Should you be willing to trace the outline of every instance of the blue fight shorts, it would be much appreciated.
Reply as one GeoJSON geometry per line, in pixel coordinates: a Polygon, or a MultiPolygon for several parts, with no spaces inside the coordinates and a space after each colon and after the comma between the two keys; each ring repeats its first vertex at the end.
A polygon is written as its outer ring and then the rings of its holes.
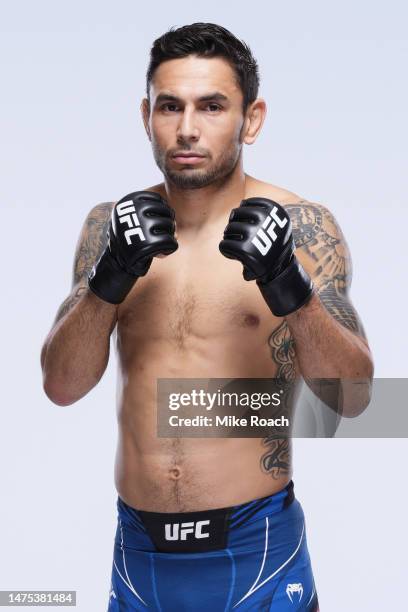
{"type": "Polygon", "coordinates": [[[108,612],[152,611],[159,612],[220,612],[235,611],[318,612],[318,602],[307,545],[303,510],[294,495],[292,480],[285,489],[273,495],[233,507],[204,511],[181,513],[159,513],[139,511],[129,506],[119,497],[117,503],[118,515],[108,612]]]}

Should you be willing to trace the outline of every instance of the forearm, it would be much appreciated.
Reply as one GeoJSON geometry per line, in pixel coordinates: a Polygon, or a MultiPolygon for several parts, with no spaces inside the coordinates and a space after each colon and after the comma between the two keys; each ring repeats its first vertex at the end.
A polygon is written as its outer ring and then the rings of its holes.
{"type": "Polygon", "coordinates": [[[41,356],[41,362],[43,373],[43,384],[45,392],[52,401],[60,405],[69,405],[80,399],[96,385],[105,371],[109,358],[110,335],[116,323],[117,317],[117,306],[104,302],[94,295],[90,290],[86,289],[78,300],[56,324],[51,331],[44,344],[41,356]]]}
{"type": "Polygon", "coordinates": [[[336,409],[340,408],[345,416],[354,416],[363,410],[369,402],[370,397],[371,381],[373,373],[373,363],[369,349],[364,340],[339,323],[326,309],[321,302],[317,294],[314,294],[308,303],[303,307],[286,317],[287,323],[295,342],[297,358],[301,373],[312,390],[324,401],[336,409]],[[333,403],[336,399],[341,405],[334,406],[333,403]],[[321,379],[327,379],[325,384],[321,379]]]}

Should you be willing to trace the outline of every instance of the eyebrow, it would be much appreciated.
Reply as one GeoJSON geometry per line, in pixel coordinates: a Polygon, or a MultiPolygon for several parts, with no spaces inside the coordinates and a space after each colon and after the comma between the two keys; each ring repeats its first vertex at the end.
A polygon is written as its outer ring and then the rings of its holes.
{"type": "MultiPolygon", "coordinates": [[[[223,94],[219,92],[215,92],[202,96],[198,97],[198,102],[219,101],[228,101],[228,97],[223,94]]],[[[166,93],[162,93],[157,96],[156,101],[156,105],[166,101],[178,102],[179,103],[184,101],[180,98],[171,94],[166,93]]]]}

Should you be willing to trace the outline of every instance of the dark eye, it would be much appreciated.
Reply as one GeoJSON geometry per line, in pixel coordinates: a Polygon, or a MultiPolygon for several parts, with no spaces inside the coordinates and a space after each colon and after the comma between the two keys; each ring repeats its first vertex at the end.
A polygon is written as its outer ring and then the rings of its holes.
{"type": "Polygon", "coordinates": [[[161,109],[166,111],[173,112],[178,109],[177,105],[174,103],[166,103],[161,106],[161,109]]]}
{"type": "Polygon", "coordinates": [[[215,112],[221,109],[221,107],[217,104],[213,103],[209,103],[211,104],[208,104],[207,109],[211,110],[209,111],[211,112],[215,112]]]}

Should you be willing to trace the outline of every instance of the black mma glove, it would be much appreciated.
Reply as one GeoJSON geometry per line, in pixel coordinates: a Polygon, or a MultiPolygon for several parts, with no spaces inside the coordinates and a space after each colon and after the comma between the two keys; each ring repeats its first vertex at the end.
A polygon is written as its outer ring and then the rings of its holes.
{"type": "Polygon", "coordinates": [[[263,296],[273,314],[277,316],[284,316],[295,311],[307,302],[313,293],[313,283],[294,254],[295,246],[290,218],[284,208],[269,198],[254,197],[242,201],[239,207],[232,210],[227,227],[224,232],[224,238],[218,247],[225,257],[240,260],[244,267],[243,274],[245,280],[256,280],[263,296]]]}
{"type": "Polygon", "coordinates": [[[138,278],[146,274],[155,255],[173,253],[179,247],[174,237],[175,225],[174,221],[175,215],[173,210],[159,194],[147,191],[138,191],[130,194],[121,199],[113,208],[108,233],[108,245],[88,277],[88,283],[91,290],[100,298],[113,304],[119,304],[124,300],[138,278]]]}

